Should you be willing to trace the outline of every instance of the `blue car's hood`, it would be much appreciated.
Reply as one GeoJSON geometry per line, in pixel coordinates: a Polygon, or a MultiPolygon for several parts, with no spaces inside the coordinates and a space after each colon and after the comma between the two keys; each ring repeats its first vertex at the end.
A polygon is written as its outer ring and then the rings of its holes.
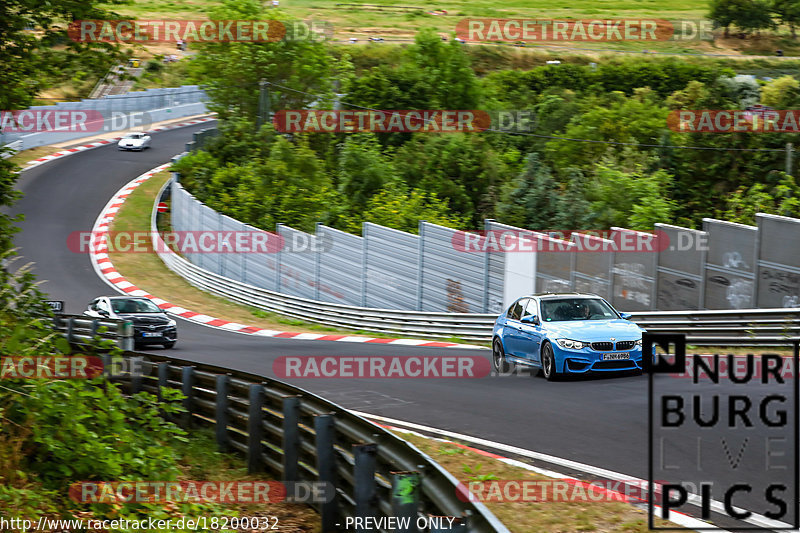
{"type": "Polygon", "coordinates": [[[610,320],[590,320],[546,322],[542,325],[546,331],[560,337],[590,342],[607,340],[611,337],[621,340],[634,340],[640,338],[643,330],[636,324],[624,319],[612,319],[610,320]]]}

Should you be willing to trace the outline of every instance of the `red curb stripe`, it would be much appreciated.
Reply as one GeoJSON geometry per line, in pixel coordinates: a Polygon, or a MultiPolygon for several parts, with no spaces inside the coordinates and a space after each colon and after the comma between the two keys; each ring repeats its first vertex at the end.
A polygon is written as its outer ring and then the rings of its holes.
{"type": "Polygon", "coordinates": [[[320,340],[335,341],[340,339],[346,337],[346,335],[327,335],[320,337],[315,340],[320,340]]]}
{"type": "Polygon", "coordinates": [[[122,288],[121,290],[127,293],[133,292],[134,291],[139,290],[139,288],[135,286],[132,285],[132,286],[126,288],[122,288]]]}
{"type": "Polygon", "coordinates": [[[428,342],[426,343],[421,344],[418,346],[433,347],[444,347],[457,346],[457,344],[455,343],[441,342],[428,342]]]}
{"type": "Polygon", "coordinates": [[[117,284],[123,281],[125,281],[125,278],[123,277],[117,277],[119,278],[109,279],[109,283],[110,282],[116,285],[117,284]]]}
{"type": "Polygon", "coordinates": [[[291,338],[296,336],[300,334],[299,332],[282,332],[278,334],[273,337],[287,338],[291,338]]]}
{"type": "Polygon", "coordinates": [[[201,313],[197,313],[192,311],[187,311],[179,315],[188,318],[190,318],[196,316],[197,316],[201,313]]]}
{"type": "Polygon", "coordinates": [[[364,342],[369,343],[374,343],[383,344],[390,343],[398,339],[386,338],[373,338],[366,341],[364,342]]]}
{"type": "Polygon", "coordinates": [[[213,320],[205,323],[206,325],[215,326],[222,326],[231,322],[219,319],[215,319],[213,320]]]}
{"type": "Polygon", "coordinates": [[[251,327],[253,326],[249,326],[239,330],[239,332],[251,334],[253,334],[263,330],[263,328],[251,327]]]}

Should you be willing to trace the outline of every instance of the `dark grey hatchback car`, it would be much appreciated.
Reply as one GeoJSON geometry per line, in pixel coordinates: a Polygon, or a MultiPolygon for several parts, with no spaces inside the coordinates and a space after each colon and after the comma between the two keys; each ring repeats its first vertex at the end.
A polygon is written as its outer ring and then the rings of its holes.
{"type": "Polygon", "coordinates": [[[154,345],[162,344],[164,348],[172,348],[177,341],[177,326],[176,321],[172,319],[160,308],[148,298],[124,296],[100,296],[91,302],[84,314],[94,318],[110,318],[132,321],[134,329],[134,342],[135,346],[154,345]]]}

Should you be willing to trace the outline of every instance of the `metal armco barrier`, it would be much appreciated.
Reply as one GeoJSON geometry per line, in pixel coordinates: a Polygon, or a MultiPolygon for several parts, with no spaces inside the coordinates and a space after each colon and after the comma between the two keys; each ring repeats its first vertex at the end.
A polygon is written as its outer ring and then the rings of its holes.
{"type": "Polygon", "coordinates": [[[118,347],[124,350],[132,350],[134,345],[134,332],[132,322],[108,319],[98,319],[90,318],[84,315],[74,315],[56,314],[53,320],[54,328],[58,331],[62,332],[70,343],[81,345],[91,345],[96,337],[113,340],[118,347]],[[103,327],[106,331],[98,331],[103,327]]]}
{"type": "Polygon", "coordinates": [[[492,533],[508,533],[508,529],[480,502],[460,501],[457,490],[459,481],[416,447],[377,425],[351,413],[342,407],[304,390],[274,379],[206,364],[155,355],[128,352],[124,356],[140,358],[137,365],[127,367],[140,369],[140,375],[123,374],[112,378],[127,393],[148,392],[161,398],[161,391],[170,388],[181,390],[184,396],[183,405],[187,411],[176,420],[185,428],[205,426],[214,428],[219,449],[237,451],[246,456],[249,473],[268,472],[291,488],[296,483],[328,482],[335,488],[333,496],[307,502],[319,512],[323,533],[342,531],[346,517],[367,516],[379,517],[408,516],[414,520],[429,516],[455,517],[456,532],[492,533]]]}

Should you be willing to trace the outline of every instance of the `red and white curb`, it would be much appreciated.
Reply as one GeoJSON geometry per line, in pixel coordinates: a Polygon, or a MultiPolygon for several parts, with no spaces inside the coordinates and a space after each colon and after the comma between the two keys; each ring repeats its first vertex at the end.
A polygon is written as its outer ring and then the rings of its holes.
{"type": "MultiPolygon", "coordinates": [[[[350,412],[367,419],[385,429],[400,433],[406,433],[427,439],[448,444],[517,467],[576,486],[593,493],[606,495],[609,501],[617,501],[635,505],[646,504],[646,501],[621,492],[603,488],[594,484],[550,470],[534,466],[527,463],[463,444],[462,442],[468,442],[487,445],[493,448],[529,452],[523,455],[533,455],[543,457],[554,464],[563,464],[571,469],[585,472],[603,478],[631,482],[641,487],[647,486],[647,481],[633,478],[622,474],[560,458],[549,456],[465,435],[417,424],[357,411],[350,412]],[[445,438],[431,436],[431,434],[438,434],[463,441],[459,442],[445,438]]],[[[707,522],[674,510],[669,510],[669,521],[691,530],[713,530],[722,533],[731,533],[707,522]]],[[[661,511],[661,506],[653,505],[655,511],[661,511]]]]}
{"type": "MultiPolygon", "coordinates": [[[[62,158],[80,152],[112,144],[123,138],[121,137],[115,137],[110,139],[102,139],[95,142],[62,150],[46,156],[41,157],[23,164],[23,171],[33,168],[53,160],[62,158]]],[[[183,127],[205,122],[216,120],[216,117],[206,117],[185,122],[158,127],[145,131],[151,133],[183,127]]]]}
{"type": "Polygon", "coordinates": [[[363,336],[335,335],[271,330],[228,321],[186,309],[150,294],[131,283],[117,272],[107,253],[106,237],[116,214],[129,196],[136,188],[157,173],[169,167],[171,163],[167,163],[150,170],[129,182],[112,197],[100,213],[92,229],[92,243],[90,247],[90,259],[96,272],[103,280],[121,293],[149,298],[168,313],[200,324],[239,333],[270,337],[347,342],[445,348],[455,347],[460,348],[484,348],[479,346],[455,343],[415,339],[373,338],[363,336]]]}

